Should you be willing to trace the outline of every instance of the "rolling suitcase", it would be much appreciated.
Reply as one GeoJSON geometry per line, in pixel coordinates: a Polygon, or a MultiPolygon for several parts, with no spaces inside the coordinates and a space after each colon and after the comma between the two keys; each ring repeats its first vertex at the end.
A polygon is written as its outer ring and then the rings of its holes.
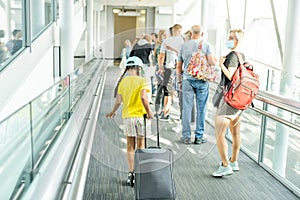
{"type": "Polygon", "coordinates": [[[136,149],[134,158],[135,172],[135,181],[134,185],[135,189],[135,196],[137,200],[144,199],[175,199],[175,185],[173,175],[173,151],[169,149],[161,149],[159,145],[159,135],[158,118],[157,114],[157,147],[146,147],[146,114],[144,117],[145,149],[136,149]]]}

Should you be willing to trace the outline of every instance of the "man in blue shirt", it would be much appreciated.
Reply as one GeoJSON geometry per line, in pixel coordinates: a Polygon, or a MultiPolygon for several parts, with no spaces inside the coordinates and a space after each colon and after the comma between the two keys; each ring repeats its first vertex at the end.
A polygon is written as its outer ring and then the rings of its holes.
{"type": "Polygon", "coordinates": [[[178,84],[182,91],[182,137],[181,139],[183,143],[188,144],[191,142],[191,126],[190,128],[192,108],[194,101],[194,96],[196,96],[196,107],[197,111],[196,124],[195,137],[194,144],[200,144],[206,142],[206,140],[203,136],[204,132],[205,117],[206,111],[206,105],[208,97],[209,91],[209,83],[205,81],[197,79],[189,75],[187,71],[188,66],[192,57],[192,53],[197,51],[198,49],[199,42],[202,41],[202,52],[207,56],[207,60],[209,64],[215,66],[217,62],[217,60],[213,53],[211,45],[207,42],[202,40],[203,33],[200,25],[194,25],[191,29],[191,40],[184,43],[181,47],[178,58],[178,62],[176,68],[177,75],[178,79],[178,84]]]}
{"type": "Polygon", "coordinates": [[[21,30],[15,29],[12,33],[14,38],[12,40],[8,41],[6,45],[11,55],[15,54],[21,47],[22,49],[22,42],[21,37],[22,39],[22,34],[21,30]]]}

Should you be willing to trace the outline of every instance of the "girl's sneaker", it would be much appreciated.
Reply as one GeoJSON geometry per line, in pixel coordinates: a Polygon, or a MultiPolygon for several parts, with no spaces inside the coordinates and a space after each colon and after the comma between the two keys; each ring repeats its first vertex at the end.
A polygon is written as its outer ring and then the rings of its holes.
{"type": "Polygon", "coordinates": [[[229,164],[232,168],[233,171],[239,171],[239,168],[238,161],[232,162],[230,161],[231,157],[229,160],[229,164]]]}
{"type": "Polygon", "coordinates": [[[134,172],[129,172],[128,175],[127,181],[127,185],[131,186],[132,188],[134,185],[134,172]]]}

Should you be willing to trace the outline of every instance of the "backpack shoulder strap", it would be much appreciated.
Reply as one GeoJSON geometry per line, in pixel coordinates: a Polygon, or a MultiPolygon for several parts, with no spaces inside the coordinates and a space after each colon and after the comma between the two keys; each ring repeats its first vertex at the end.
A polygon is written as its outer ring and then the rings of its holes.
{"type": "Polygon", "coordinates": [[[240,52],[233,51],[237,56],[240,64],[241,66],[244,62],[244,61],[240,52]]]}
{"type": "Polygon", "coordinates": [[[198,50],[201,50],[202,49],[203,41],[204,40],[200,40],[199,44],[198,45],[198,50]]]}

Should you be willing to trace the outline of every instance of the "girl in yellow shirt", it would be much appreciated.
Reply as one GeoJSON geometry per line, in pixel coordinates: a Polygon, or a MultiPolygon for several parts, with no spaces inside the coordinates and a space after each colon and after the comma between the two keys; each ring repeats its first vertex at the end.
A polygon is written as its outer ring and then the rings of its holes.
{"type": "Polygon", "coordinates": [[[134,166],[134,155],[135,147],[141,149],[145,147],[143,129],[143,115],[146,114],[148,119],[153,119],[153,113],[151,112],[147,96],[147,92],[150,92],[150,85],[146,78],[140,76],[141,68],[144,65],[141,59],[135,56],[128,58],[126,62],[126,68],[124,72],[120,78],[115,91],[115,102],[112,111],[105,116],[111,118],[115,116],[116,111],[123,102],[122,115],[124,126],[124,132],[126,136],[127,140],[127,158],[129,169],[127,184],[133,186],[134,166]]]}

